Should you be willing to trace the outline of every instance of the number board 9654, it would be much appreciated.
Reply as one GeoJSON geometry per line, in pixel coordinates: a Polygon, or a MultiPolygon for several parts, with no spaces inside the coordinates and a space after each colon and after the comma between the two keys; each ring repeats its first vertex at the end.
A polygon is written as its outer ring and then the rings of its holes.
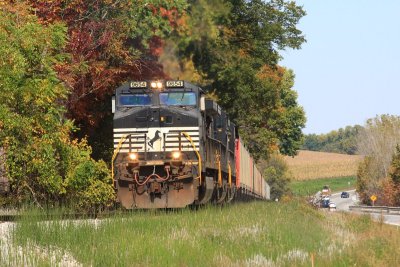
{"type": "Polygon", "coordinates": [[[147,82],[145,81],[133,81],[131,82],[130,83],[130,88],[146,88],[147,86],[147,82]]]}

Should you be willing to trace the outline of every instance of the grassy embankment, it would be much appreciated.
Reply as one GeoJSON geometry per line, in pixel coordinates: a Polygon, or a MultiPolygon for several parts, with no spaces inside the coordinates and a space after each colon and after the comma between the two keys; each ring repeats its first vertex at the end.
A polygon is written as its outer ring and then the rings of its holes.
{"type": "Polygon", "coordinates": [[[332,191],[338,191],[350,189],[355,187],[356,175],[359,162],[362,160],[362,156],[354,155],[348,155],[333,153],[318,152],[310,151],[300,151],[296,157],[284,157],[287,163],[294,179],[290,186],[294,193],[301,196],[313,194],[321,190],[323,185],[329,185],[332,191]]]}
{"type": "Polygon", "coordinates": [[[151,211],[120,215],[99,221],[95,224],[91,221],[66,221],[36,222],[30,217],[18,223],[10,241],[0,241],[1,266],[21,266],[23,262],[30,266],[54,266],[64,258],[64,262],[80,263],[84,266],[311,266],[311,253],[315,260],[315,266],[396,266],[400,260],[400,231],[396,228],[372,222],[368,216],[360,217],[349,214],[317,211],[305,204],[293,201],[288,203],[259,202],[238,204],[222,208],[218,207],[211,207],[195,211],[185,209],[176,212],[151,211]],[[10,251],[14,252],[3,258],[10,251]]]}
{"type": "Polygon", "coordinates": [[[343,191],[355,188],[356,178],[355,176],[350,176],[348,177],[327,178],[315,179],[311,180],[293,181],[290,183],[290,187],[293,193],[297,196],[307,196],[314,195],[316,192],[321,191],[324,185],[329,185],[332,192],[336,192],[343,191]]]}

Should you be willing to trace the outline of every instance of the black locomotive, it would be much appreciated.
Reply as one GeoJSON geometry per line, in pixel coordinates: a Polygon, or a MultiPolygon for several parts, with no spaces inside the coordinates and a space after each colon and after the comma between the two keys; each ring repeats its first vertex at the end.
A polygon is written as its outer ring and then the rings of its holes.
{"type": "Polygon", "coordinates": [[[133,81],[117,88],[113,99],[114,129],[113,177],[118,199],[125,208],[175,208],[208,203],[228,203],[237,195],[264,198],[269,198],[269,188],[239,138],[235,126],[216,102],[206,98],[203,89],[186,81],[176,80],[167,81],[133,81]]]}

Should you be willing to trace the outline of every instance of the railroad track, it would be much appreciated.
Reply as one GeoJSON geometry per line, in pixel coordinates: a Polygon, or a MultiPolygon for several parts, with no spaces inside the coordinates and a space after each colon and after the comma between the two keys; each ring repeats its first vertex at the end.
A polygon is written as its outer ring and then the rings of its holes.
{"type": "Polygon", "coordinates": [[[59,214],[40,214],[36,215],[22,214],[14,213],[10,214],[6,214],[4,213],[0,214],[0,223],[5,222],[13,222],[18,221],[24,217],[29,216],[33,217],[38,221],[54,220],[59,219],[67,220],[76,219],[87,219],[106,218],[111,216],[115,214],[115,212],[103,212],[100,214],[85,214],[81,213],[59,214]]]}
{"type": "Polygon", "coordinates": [[[0,209],[0,223],[3,222],[15,221],[19,218],[19,214],[18,214],[17,210],[0,209]]]}
{"type": "Polygon", "coordinates": [[[19,215],[0,215],[0,223],[6,222],[10,222],[17,221],[19,217],[19,215]]]}
{"type": "MultiPolygon", "coordinates": [[[[103,219],[107,218],[112,217],[118,214],[125,215],[133,214],[137,212],[141,213],[149,211],[144,209],[136,210],[128,210],[114,209],[116,210],[103,211],[100,213],[95,214],[79,213],[54,214],[45,214],[43,211],[43,214],[31,215],[30,214],[18,213],[17,211],[7,212],[0,210],[0,223],[7,222],[14,222],[19,220],[24,217],[29,216],[34,217],[37,221],[60,220],[58,219],[69,220],[92,219],[103,219]]],[[[159,212],[166,212],[164,213],[173,212],[180,212],[182,209],[172,209],[168,208],[166,209],[158,209],[159,212]]],[[[200,207],[194,207],[197,209],[200,207]]]]}

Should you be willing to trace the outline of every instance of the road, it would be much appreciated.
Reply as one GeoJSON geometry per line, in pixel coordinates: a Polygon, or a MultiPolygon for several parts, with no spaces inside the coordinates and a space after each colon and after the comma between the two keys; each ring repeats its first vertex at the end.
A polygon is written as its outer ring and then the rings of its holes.
{"type": "MultiPolygon", "coordinates": [[[[357,205],[358,205],[358,199],[357,195],[354,190],[349,190],[350,196],[349,198],[341,198],[341,192],[332,194],[331,197],[331,202],[333,202],[337,205],[337,210],[346,211],[350,211],[348,206],[357,205]]],[[[391,215],[385,214],[371,213],[371,216],[374,220],[379,221],[383,220],[384,223],[394,225],[400,226],[400,215],[391,215]]]]}
{"type": "Polygon", "coordinates": [[[355,189],[353,190],[346,191],[349,192],[350,196],[349,198],[341,198],[341,192],[332,194],[331,197],[331,202],[333,202],[336,204],[337,208],[337,210],[349,211],[349,206],[358,204],[358,199],[356,194],[355,189]]]}

